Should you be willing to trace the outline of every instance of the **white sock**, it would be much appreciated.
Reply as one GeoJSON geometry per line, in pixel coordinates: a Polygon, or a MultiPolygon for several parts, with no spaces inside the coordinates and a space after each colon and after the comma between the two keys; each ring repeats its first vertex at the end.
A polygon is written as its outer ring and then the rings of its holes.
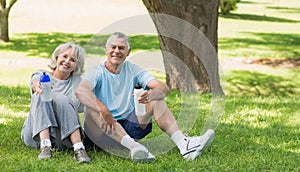
{"type": "Polygon", "coordinates": [[[128,135],[127,135],[123,137],[121,141],[121,145],[122,145],[130,150],[135,146],[133,145],[139,144],[135,141],[133,141],[135,140],[128,135]]]}
{"type": "Polygon", "coordinates": [[[82,142],[77,142],[79,143],[76,143],[73,145],[74,151],[81,148],[85,150],[85,148],[82,142]]]}
{"type": "Polygon", "coordinates": [[[176,144],[179,149],[180,150],[184,149],[185,144],[185,140],[183,140],[187,137],[182,133],[183,132],[179,130],[175,132],[174,132],[171,137],[172,141],[176,144]]]}
{"type": "Polygon", "coordinates": [[[40,148],[43,148],[47,146],[48,147],[52,147],[51,144],[51,143],[50,139],[43,139],[45,140],[41,140],[40,144],[40,148]]]}

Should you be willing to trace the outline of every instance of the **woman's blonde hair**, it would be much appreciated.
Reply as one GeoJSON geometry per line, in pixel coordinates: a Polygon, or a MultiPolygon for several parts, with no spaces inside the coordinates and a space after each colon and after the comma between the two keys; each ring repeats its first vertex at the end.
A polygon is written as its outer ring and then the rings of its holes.
{"type": "Polygon", "coordinates": [[[82,75],[82,74],[84,71],[85,55],[85,50],[81,47],[71,42],[67,42],[67,43],[59,45],[54,51],[52,54],[51,61],[50,59],[50,64],[48,64],[48,67],[53,70],[55,70],[57,66],[56,65],[57,59],[60,54],[64,52],[69,48],[72,48],[73,53],[74,57],[77,61],[77,64],[74,70],[71,75],[82,75]]]}

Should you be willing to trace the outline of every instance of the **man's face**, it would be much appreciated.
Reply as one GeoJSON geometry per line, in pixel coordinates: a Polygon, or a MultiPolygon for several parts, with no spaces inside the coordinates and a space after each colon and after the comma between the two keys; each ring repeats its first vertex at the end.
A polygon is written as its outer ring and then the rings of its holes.
{"type": "Polygon", "coordinates": [[[108,59],[112,64],[117,65],[121,64],[126,58],[129,54],[130,53],[130,49],[128,49],[126,42],[127,41],[123,38],[119,38],[115,36],[114,36],[109,39],[109,42],[105,49],[105,51],[107,55],[108,59]]]}

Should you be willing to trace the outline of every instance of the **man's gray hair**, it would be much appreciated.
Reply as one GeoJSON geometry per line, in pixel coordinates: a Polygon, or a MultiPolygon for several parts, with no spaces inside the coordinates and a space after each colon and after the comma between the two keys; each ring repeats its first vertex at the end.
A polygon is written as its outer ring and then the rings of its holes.
{"type": "Polygon", "coordinates": [[[110,35],[106,42],[105,47],[107,47],[109,45],[110,41],[111,38],[115,36],[118,38],[122,38],[125,39],[127,47],[128,47],[129,50],[130,48],[130,44],[128,38],[124,33],[120,32],[114,32],[114,33],[110,35]]]}

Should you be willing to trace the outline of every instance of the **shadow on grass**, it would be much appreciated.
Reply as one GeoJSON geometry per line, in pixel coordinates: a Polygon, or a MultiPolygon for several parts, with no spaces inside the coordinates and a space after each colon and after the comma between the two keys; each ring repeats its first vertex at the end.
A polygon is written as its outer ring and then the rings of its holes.
{"type": "Polygon", "coordinates": [[[3,51],[7,51],[24,52],[29,56],[50,57],[55,48],[60,44],[70,41],[80,44],[84,44],[91,36],[90,34],[78,34],[64,33],[60,33],[56,32],[58,33],[32,33],[16,34],[11,36],[11,42],[7,43],[2,43],[1,42],[0,47],[3,51]]]}
{"type": "Polygon", "coordinates": [[[275,22],[286,23],[296,23],[300,22],[300,21],[288,19],[282,18],[274,17],[263,15],[247,14],[236,14],[232,13],[227,15],[221,15],[220,13],[220,17],[230,19],[246,20],[259,21],[275,22]]]}
{"type": "MultiPolygon", "coordinates": [[[[11,42],[7,43],[0,43],[0,48],[2,51],[6,51],[25,52],[27,56],[50,57],[55,48],[60,44],[71,41],[80,45],[85,48],[88,54],[104,55],[104,48],[106,40],[108,37],[108,35],[79,34],[70,33],[52,32],[54,33],[32,33],[16,34],[11,36],[11,42]]],[[[139,35],[134,36],[128,36],[131,43],[131,46],[134,51],[141,50],[155,50],[159,49],[159,42],[157,36],[139,35]]]]}
{"type": "Polygon", "coordinates": [[[255,2],[251,1],[241,0],[241,1],[237,3],[239,4],[267,4],[269,3],[263,2],[255,2]]]}
{"type": "Polygon", "coordinates": [[[275,10],[277,10],[284,13],[294,13],[299,14],[300,12],[300,8],[285,7],[273,6],[269,6],[265,8],[275,10]]]}
{"type": "Polygon", "coordinates": [[[291,79],[289,81],[288,79],[283,77],[265,74],[257,72],[247,71],[232,71],[228,76],[226,79],[226,87],[225,89],[227,93],[228,91],[228,95],[234,95],[261,96],[276,96],[291,97],[300,94],[297,90],[299,86],[298,85],[298,84],[291,79]]]}
{"type": "Polygon", "coordinates": [[[245,32],[244,34],[248,37],[242,38],[223,38],[219,39],[219,49],[224,50],[233,50],[243,48],[250,48],[250,47],[255,45],[256,49],[265,50],[272,50],[277,57],[286,58],[300,58],[300,34],[290,34],[268,33],[255,33],[245,32]]]}

